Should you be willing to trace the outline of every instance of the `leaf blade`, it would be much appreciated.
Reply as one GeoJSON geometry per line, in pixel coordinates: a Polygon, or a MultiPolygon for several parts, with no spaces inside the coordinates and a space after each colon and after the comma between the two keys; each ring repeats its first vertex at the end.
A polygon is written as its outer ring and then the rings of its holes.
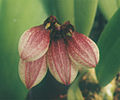
{"type": "Polygon", "coordinates": [[[104,16],[107,20],[111,20],[110,19],[114,14],[117,10],[118,9],[117,5],[117,1],[116,3],[117,0],[99,0],[99,4],[98,2],[99,6],[99,7],[102,12],[104,16]]]}
{"type": "Polygon", "coordinates": [[[75,20],[76,30],[81,33],[83,33],[87,35],[89,35],[90,32],[92,27],[96,12],[98,0],[75,0],[75,7],[74,5],[75,9],[75,20]]]}
{"type": "Polygon", "coordinates": [[[120,58],[119,60],[120,55],[119,50],[120,52],[120,46],[119,48],[120,40],[120,33],[119,35],[120,30],[119,25],[120,27],[120,18],[119,20],[120,14],[120,8],[111,19],[107,25],[102,33],[102,34],[98,42],[98,46],[100,49],[100,61],[96,68],[96,74],[101,86],[104,86],[108,84],[115,76],[120,70],[120,58]]]}

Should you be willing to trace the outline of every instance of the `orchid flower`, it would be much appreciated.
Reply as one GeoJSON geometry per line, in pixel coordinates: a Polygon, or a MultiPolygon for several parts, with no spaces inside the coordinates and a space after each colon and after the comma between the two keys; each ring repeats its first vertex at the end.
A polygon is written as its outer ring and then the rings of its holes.
{"type": "Polygon", "coordinates": [[[80,66],[90,68],[95,67],[99,60],[99,50],[96,44],[89,38],[84,35],[79,33],[75,31],[73,26],[68,22],[67,22],[62,25],[60,25],[54,16],[50,16],[49,18],[45,20],[44,24],[29,29],[23,33],[19,41],[19,45],[18,48],[20,57],[19,66],[19,74],[22,81],[28,89],[29,89],[40,83],[45,76],[48,68],[55,79],[61,83],[68,85],[73,82],[77,75],[80,66]]]}

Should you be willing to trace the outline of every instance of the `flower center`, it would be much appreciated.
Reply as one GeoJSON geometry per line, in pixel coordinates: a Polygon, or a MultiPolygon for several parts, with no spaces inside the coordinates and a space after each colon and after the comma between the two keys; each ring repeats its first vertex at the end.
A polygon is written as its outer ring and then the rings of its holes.
{"type": "Polygon", "coordinates": [[[72,35],[73,30],[74,32],[74,27],[71,25],[69,21],[68,21],[61,25],[61,23],[60,25],[58,21],[57,21],[55,16],[50,16],[50,17],[46,19],[44,23],[45,29],[51,30],[50,31],[50,39],[56,41],[62,38],[66,41],[66,37],[69,36],[71,37],[72,35]]]}

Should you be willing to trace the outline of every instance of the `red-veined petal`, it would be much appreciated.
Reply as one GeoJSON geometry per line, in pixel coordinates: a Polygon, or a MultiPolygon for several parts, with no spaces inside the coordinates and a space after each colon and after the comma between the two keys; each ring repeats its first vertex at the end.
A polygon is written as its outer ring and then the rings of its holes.
{"type": "Polygon", "coordinates": [[[73,67],[71,62],[67,53],[66,47],[63,39],[59,39],[61,40],[53,41],[52,41],[51,45],[48,51],[47,58],[49,69],[52,74],[56,79],[57,80],[62,83],[66,85],[71,83],[75,78],[77,74],[78,70],[73,67]]]}
{"type": "Polygon", "coordinates": [[[99,60],[99,50],[96,44],[91,39],[86,36],[82,34],[76,33],[78,32],[73,32],[72,37],[67,38],[67,42],[68,42],[67,48],[69,55],[71,59],[74,63],[90,67],[95,67],[99,60]]]}
{"type": "Polygon", "coordinates": [[[39,59],[35,61],[29,62],[23,61],[25,60],[20,59],[19,64],[19,75],[22,81],[26,86],[28,89],[29,89],[38,84],[39,82],[40,84],[40,82],[45,76],[47,71],[46,62],[46,55],[43,56],[39,59]]]}
{"type": "Polygon", "coordinates": [[[49,31],[45,29],[43,25],[39,25],[41,26],[38,26],[31,28],[23,33],[20,39],[19,44],[18,51],[19,49],[19,54],[21,58],[22,59],[27,61],[31,61],[36,60],[43,56],[47,51],[49,46],[50,38],[50,33],[49,31]]]}

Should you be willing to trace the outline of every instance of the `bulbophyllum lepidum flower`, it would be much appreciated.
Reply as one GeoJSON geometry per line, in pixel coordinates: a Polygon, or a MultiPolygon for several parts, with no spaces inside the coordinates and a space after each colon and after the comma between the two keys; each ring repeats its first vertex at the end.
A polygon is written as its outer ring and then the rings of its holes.
{"type": "Polygon", "coordinates": [[[68,22],[67,22],[62,25],[60,25],[54,16],[49,16],[51,17],[47,18],[43,24],[29,29],[23,33],[19,41],[19,45],[18,48],[20,57],[19,66],[19,74],[22,81],[26,86],[29,89],[41,82],[41,81],[45,76],[48,68],[55,79],[61,83],[68,85],[76,78],[78,71],[79,67],[83,66],[86,67],[90,68],[95,67],[99,60],[99,51],[97,45],[89,38],[84,35],[79,33],[75,31],[73,26],[68,22]]]}

